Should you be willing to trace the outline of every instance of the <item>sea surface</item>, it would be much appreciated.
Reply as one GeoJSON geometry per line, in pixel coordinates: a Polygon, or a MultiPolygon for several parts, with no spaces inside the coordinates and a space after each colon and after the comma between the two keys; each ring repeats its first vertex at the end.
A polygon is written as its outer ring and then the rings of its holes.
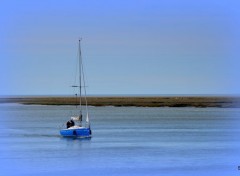
{"type": "Polygon", "coordinates": [[[54,106],[32,105],[8,104],[0,104],[0,176],[47,176],[51,175],[58,176],[76,175],[101,176],[109,175],[120,176],[134,175],[139,176],[194,176],[198,175],[205,176],[240,176],[240,171],[237,166],[240,166],[240,108],[169,108],[165,107],[161,108],[127,107],[89,107],[93,137],[90,139],[82,139],[62,138],[59,134],[59,129],[69,118],[76,111],[74,106],[54,106]]]}

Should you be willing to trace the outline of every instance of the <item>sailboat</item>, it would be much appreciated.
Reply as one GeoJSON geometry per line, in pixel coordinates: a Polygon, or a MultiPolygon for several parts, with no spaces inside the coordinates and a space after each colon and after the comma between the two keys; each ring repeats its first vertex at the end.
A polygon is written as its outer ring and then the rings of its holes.
{"type": "Polygon", "coordinates": [[[79,112],[80,110],[79,115],[71,117],[69,121],[67,121],[66,126],[65,128],[60,129],[60,135],[64,137],[74,137],[87,138],[92,136],[91,128],[90,125],[90,121],[88,111],[88,107],[86,94],[86,90],[84,74],[82,59],[81,52],[81,39],[79,39],[78,47],[78,51],[79,73],[79,85],[75,85],[71,87],[75,87],[79,88],[79,112]],[[83,119],[83,99],[85,102],[85,108],[86,106],[85,113],[86,117],[85,118],[85,123],[84,125],[82,121],[83,119]],[[82,92],[82,90],[83,88],[84,92],[82,92]],[[82,93],[85,95],[83,97],[82,93]]]}

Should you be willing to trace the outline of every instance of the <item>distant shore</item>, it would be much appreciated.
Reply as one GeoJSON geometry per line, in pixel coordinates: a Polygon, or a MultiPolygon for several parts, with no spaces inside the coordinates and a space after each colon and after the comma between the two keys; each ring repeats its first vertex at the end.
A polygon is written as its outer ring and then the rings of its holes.
{"type": "MultiPolygon", "coordinates": [[[[158,97],[149,97],[145,96],[139,97],[128,97],[122,96],[124,97],[87,97],[87,101],[88,105],[95,106],[125,106],[148,107],[204,107],[220,107],[227,108],[240,107],[240,97],[229,97],[225,96],[225,97],[218,96],[214,97],[196,96],[180,97],[182,96],[171,97],[173,96],[165,97],[164,96],[158,97]]],[[[74,105],[79,104],[79,100],[74,97],[12,97],[8,98],[0,98],[0,103],[18,103],[28,105],[74,105]]],[[[85,104],[85,100],[83,98],[82,104],[85,104]]]]}

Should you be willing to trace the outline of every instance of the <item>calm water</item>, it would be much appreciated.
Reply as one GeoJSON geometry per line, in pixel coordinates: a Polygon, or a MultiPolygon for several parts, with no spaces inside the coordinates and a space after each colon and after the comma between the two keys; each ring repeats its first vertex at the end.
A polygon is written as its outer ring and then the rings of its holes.
{"type": "Polygon", "coordinates": [[[149,108],[127,107],[90,107],[90,112],[92,125],[93,135],[92,139],[67,139],[59,136],[59,128],[68,118],[72,113],[73,106],[46,106],[7,104],[0,104],[0,175],[45,175],[63,176],[72,174],[77,175],[85,174],[94,176],[97,175],[115,175],[120,176],[124,175],[149,176],[161,175],[165,176],[192,175],[212,175],[240,175],[238,168],[240,164],[240,141],[238,136],[240,132],[240,109],[202,108],[149,108]]]}

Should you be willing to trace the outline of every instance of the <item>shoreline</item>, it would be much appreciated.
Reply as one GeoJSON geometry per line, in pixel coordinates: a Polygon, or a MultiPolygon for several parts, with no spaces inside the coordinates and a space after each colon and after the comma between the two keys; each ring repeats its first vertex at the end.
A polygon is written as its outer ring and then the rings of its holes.
{"type": "MultiPolygon", "coordinates": [[[[97,96],[95,97],[87,97],[87,101],[88,105],[93,106],[117,106],[115,107],[124,106],[147,107],[202,107],[202,108],[206,107],[233,108],[240,108],[240,97],[216,96],[158,96],[154,97],[150,96],[138,96],[134,97],[120,96],[111,96],[107,97],[97,96]]],[[[76,101],[76,97],[62,97],[60,96],[56,97],[52,96],[40,97],[10,97],[0,98],[0,103],[18,103],[28,105],[79,105],[79,100],[76,101]]],[[[82,104],[85,105],[85,101],[83,97],[82,104]]]]}

